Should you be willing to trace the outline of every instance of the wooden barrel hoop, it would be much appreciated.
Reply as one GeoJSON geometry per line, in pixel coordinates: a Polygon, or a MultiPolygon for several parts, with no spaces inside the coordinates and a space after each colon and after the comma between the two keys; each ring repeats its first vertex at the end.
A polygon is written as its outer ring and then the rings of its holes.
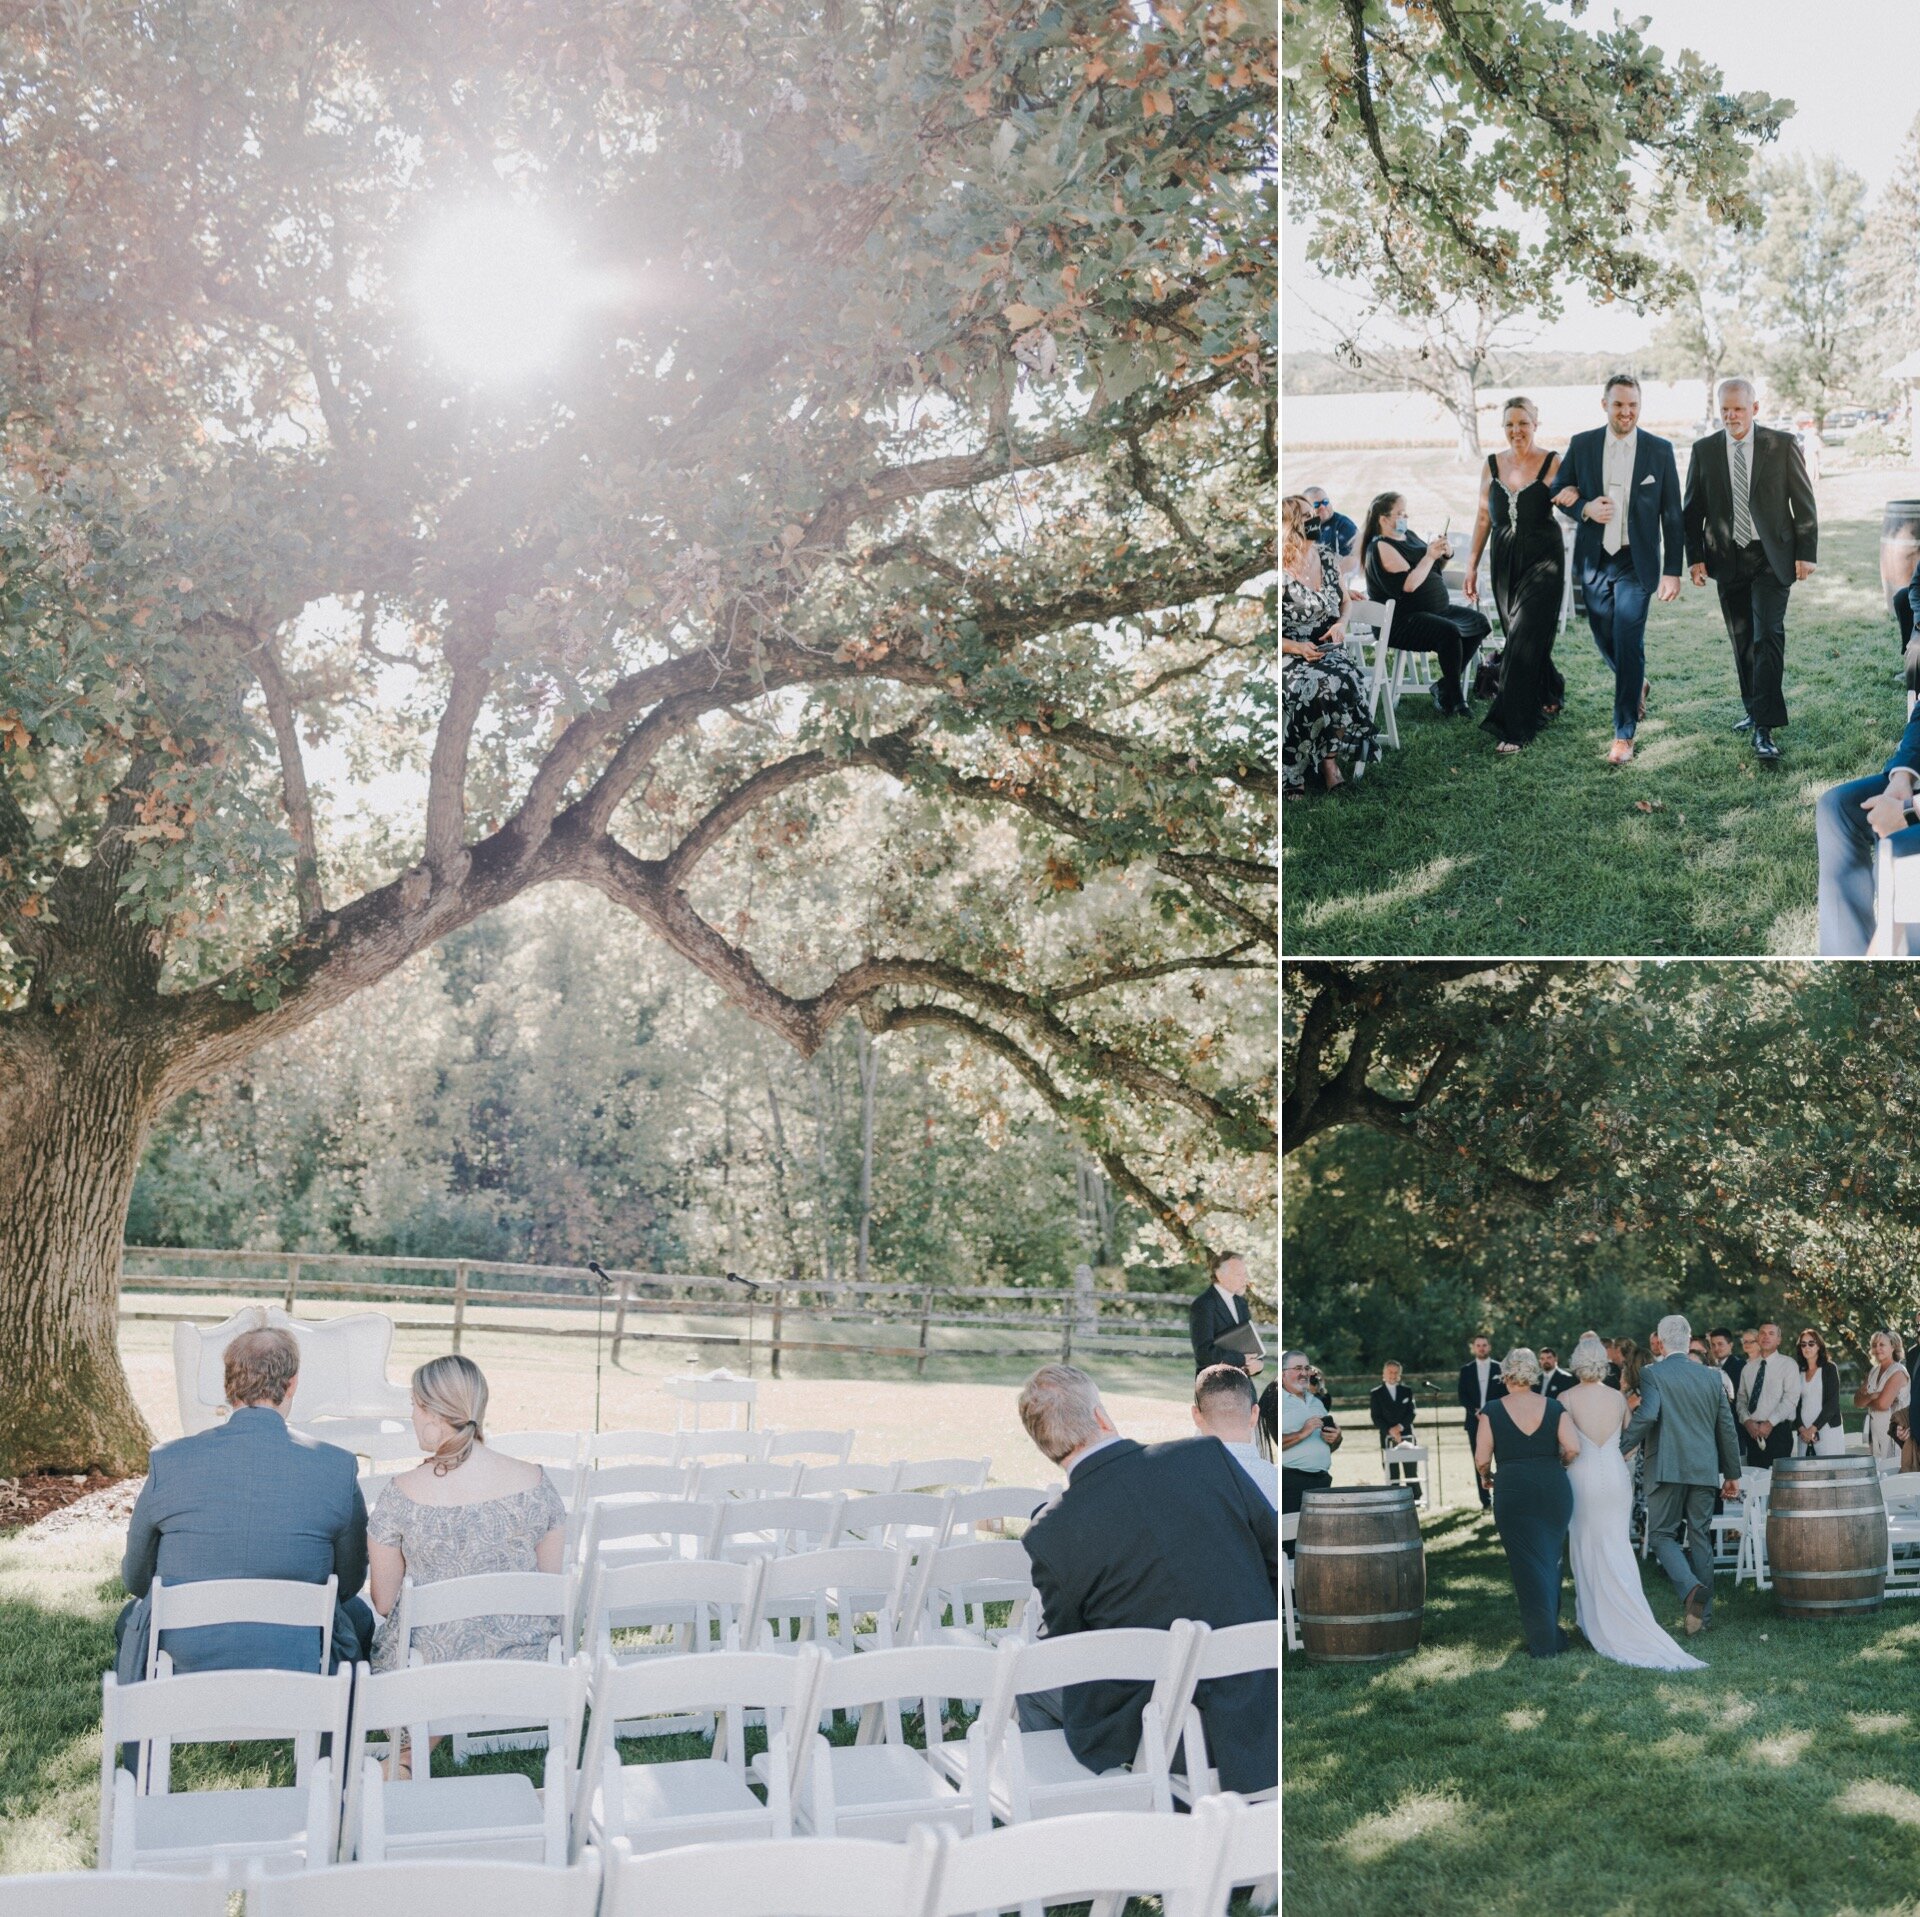
{"type": "Polygon", "coordinates": [[[1403,1657],[1418,1648],[1424,1612],[1425,1564],[1413,1486],[1398,1485],[1347,1490],[1308,1491],[1302,1503],[1295,1559],[1295,1613],[1309,1663],[1367,1664],[1403,1657]]]}
{"type": "Polygon", "coordinates": [[[1777,1608],[1786,1616],[1863,1615],[1879,1610],[1884,1602],[1888,1530],[1877,1470],[1870,1457],[1782,1459],[1773,1468],[1767,1520],[1767,1549],[1777,1608]]]}

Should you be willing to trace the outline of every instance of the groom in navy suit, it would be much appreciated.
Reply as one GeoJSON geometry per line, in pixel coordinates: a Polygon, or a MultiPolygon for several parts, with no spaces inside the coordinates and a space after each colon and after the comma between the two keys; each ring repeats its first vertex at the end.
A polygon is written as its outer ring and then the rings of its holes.
{"type": "Polygon", "coordinates": [[[1637,429],[1641,398],[1638,380],[1624,372],[1609,378],[1603,396],[1608,425],[1571,436],[1559,471],[1563,484],[1553,503],[1578,525],[1574,557],[1593,638],[1615,676],[1613,765],[1631,760],[1637,723],[1645,714],[1645,626],[1651,599],[1671,602],[1679,597],[1684,556],[1682,497],[1672,442],[1637,429]]]}

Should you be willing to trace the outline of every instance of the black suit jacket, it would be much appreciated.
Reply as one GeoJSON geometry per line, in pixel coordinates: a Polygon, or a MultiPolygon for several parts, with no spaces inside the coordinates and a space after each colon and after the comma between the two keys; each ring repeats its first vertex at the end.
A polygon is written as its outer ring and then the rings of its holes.
{"type": "MultiPolygon", "coordinates": [[[[1640,428],[1627,516],[1627,547],[1636,579],[1647,593],[1654,593],[1661,576],[1680,576],[1685,540],[1681,490],[1672,443],[1640,428]]],[[[1557,509],[1576,523],[1575,562],[1583,576],[1610,564],[1604,550],[1605,526],[1584,517],[1586,505],[1604,494],[1604,458],[1608,426],[1572,434],[1562,460],[1555,492],[1571,484],[1578,495],[1572,506],[1557,509]]]]}
{"type": "Polygon", "coordinates": [[[1245,1355],[1218,1346],[1213,1342],[1222,1332],[1250,1322],[1250,1313],[1244,1293],[1233,1298],[1231,1310],[1216,1286],[1209,1284],[1206,1290],[1194,1299],[1190,1306],[1190,1330],[1196,1373],[1216,1364],[1228,1364],[1245,1371],[1250,1367],[1245,1355]]]}
{"type": "MultiPolygon", "coordinates": [[[[1485,1407],[1479,1398],[1478,1377],[1475,1363],[1471,1361],[1461,1368],[1458,1386],[1459,1401],[1466,1416],[1466,1426],[1470,1439],[1474,1434],[1478,1415],[1485,1407]]],[[[1507,1395],[1504,1380],[1500,1374],[1497,1361],[1491,1361],[1485,1402],[1491,1402],[1507,1395]]]]}
{"type": "MultiPolygon", "coordinates": [[[[1749,513],[1771,572],[1781,585],[1794,583],[1796,561],[1815,562],[1818,542],[1817,508],[1798,442],[1793,434],[1757,425],[1751,429],[1753,441],[1749,488],[1749,513]]],[[[1729,441],[1724,429],[1694,443],[1682,506],[1688,564],[1704,563],[1710,577],[1718,578],[1735,553],[1729,441]]]]}
{"type": "Polygon", "coordinates": [[[1720,1362],[1720,1368],[1733,1384],[1736,1396],[1736,1403],[1741,1378],[1746,1362],[1745,1354],[1737,1352],[1720,1362]]]}
{"type": "Polygon", "coordinates": [[[1542,1387],[1544,1395],[1555,1399],[1576,1383],[1574,1375],[1562,1368],[1556,1367],[1552,1372],[1543,1376],[1542,1387]]]}
{"type": "MultiPolygon", "coordinates": [[[[1048,1636],[1117,1628],[1166,1628],[1183,1617],[1218,1627],[1275,1618],[1278,1599],[1277,1514],[1251,1479],[1217,1439],[1202,1437],[1149,1446],[1125,1439],[1110,1443],[1074,1467],[1061,1500],[1030,1525],[1023,1537],[1048,1636]]],[[[1225,1789],[1250,1793],[1277,1783],[1278,1689],[1274,1673],[1255,1673],[1202,1683],[1195,1693],[1210,1752],[1225,1789]]],[[[1142,1713],[1150,1686],[1100,1683],[1068,1687],[1063,1696],[1063,1728],[1073,1756],[1095,1772],[1130,1763],[1137,1754],[1142,1713]]]]}
{"type": "Polygon", "coordinates": [[[1404,1384],[1390,1388],[1384,1382],[1373,1387],[1370,1396],[1370,1414],[1372,1423],[1383,1439],[1390,1428],[1398,1425],[1402,1430],[1403,1439],[1410,1438],[1415,1421],[1415,1401],[1411,1390],[1404,1384]]]}

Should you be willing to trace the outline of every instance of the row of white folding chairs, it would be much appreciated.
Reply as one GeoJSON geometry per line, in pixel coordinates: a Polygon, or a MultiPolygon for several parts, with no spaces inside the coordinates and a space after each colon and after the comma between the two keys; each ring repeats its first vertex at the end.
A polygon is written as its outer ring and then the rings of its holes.
{"type": "MultiPolygon", "coordinates": [[[[544,1430],[489,1432],[485,1441],[492,1448],[515,1457],[565,1470],[605,1463],[641,1459],[673,1463],[729,1459],[741,1462],[791,1462],[845,1463],[849,1459],[855,1434],[850,1430],[741,1430],[660,1432],[629,1429],[594,1434],[580,1431],[544,1430]]],[[[354,1450],[375,1465],[421,1459],[420,1447],[410,1432],[400,1430],[365,1435],[354,1450]]]]}
{"type": "MultiPolygon", "coordinates": [[[[1208,1799],[1181,1821],[1129,1812],[1095,1812],[961,1837],[937,1826],[921,1826],[899,1845],[846,1837],[703,1845],[639,1856],[619,1839],[603,1852],[589,1847],[572,1866],[558,1867],[486,1860],[437,1860],[345,1865],[319,1875],[272,1876],[256,1865],[246,1881],[247,1917],[337,1917],[342,1910],[404,1910],[412,1917],[702,1917],[719,1910],[736,1917],[964,1917],[981,1911],[1094,1899],[1097,1912],[1116,1909],[1130,1895],[1157,1895],[1169,1917],[1221,1917],[1236,1885],[1270,1883],[1278,1868],[1278,1830],[1274,1811],[1224,1795],[1208,1799]]],[[[150,1872],[75,1872],[0,1880],[0,1917],[226,1917],[228,1876],[182,1877],[150,1872]]]]}
{"type": "Polygon", "coordinates": [[[928,1821],[967,1831],[1096,1809],[1171,1810],[1175,1752],[1183,1745],[1191,1796],[1215,1790],[1194,1689],[1203,1680],[1278,1667],[1278,1631],[1263,1622],[1216,1632],[1182,1621],[1167,1631],[1109,1631],[985,1647],[926,1643],[837,1658],[808,1643],[789,1656],[757,1649],[592,1665],[511,1661],[450,1663],[378,1674],[227,1671],[123,1687],[103,1679],[100,1855],[101,1869],[328,1869],[336,1859],[452,1855],[564,1864],[588,1842],[624,1838],[637,1850],[795,1834],[897,1838],[928,1821]],[[234,1743],[291,1738],[330,1746],[301,1760],[294,1786],[171,1794],[162,1775],[145,1791],[116,1762],[123,1743],[234,1743]],[[1023,1696],[1096,1681],[1150,1685],[1133,1767],[1097,1775],[1074,1760],[1062,1731],[1021,1729],[1016,1705],[1023,1696]],[[540,1790],[523,1774],[430,1777],[431,1739],[455,1730],[539,1726],[548,1742],[540,1790]],[[711,1756],[658,1763],[624,1763],[615,1740],[681,1726],[689,1712],[722,1721],[711,1756]],[[405,1737],[421,1776],[391,1782],[368,1746],[381,1737],[390,1756],[405,1737]],[[860,1742],[835,1748],[815,1728],[820,1716],[860,1713],[860,1742]],[[963,1735],[948,1735],[946,1701],[979,1699],[983,1706],[963,1735]],[[748,1763],[743,1741],[749,1711],[765,1715],[768,1748],[748,1763]],[[901,1703],[922,1712],[923,1748],[905,1736],[901,1703]],[[590,1700],[593,1720],[577,1762],[590,1700]]]}

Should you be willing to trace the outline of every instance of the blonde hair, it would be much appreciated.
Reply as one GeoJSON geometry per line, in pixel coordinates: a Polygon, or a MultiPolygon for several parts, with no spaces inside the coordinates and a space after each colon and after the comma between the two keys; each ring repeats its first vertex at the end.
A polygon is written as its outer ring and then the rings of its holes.
{"type": "Polygon", "coordinates": [[[1595,1333],[1588,1331],[1578,1340],[1568,1360],[1568,1367],[1575,1377],[1584,1382],[1604,1381],[1609,1367],[1605,1346],[1595,1333]]]}
{"type": "Polygon", "coordinates": [[[1541,1380],[1542,1373],[1536,1354],[1529,1348],[1517,1347],[1510,1350],[1500,1364],[1501,1376],[1510,1384],[1517,1383],[1528,1386],[1537,1386],[1541,1380]]]}
{"type": "Polygon", "coordinates": [[[1514,395],[1505,401],[1501,410],[1501,417],[1503,421],[1508,413],[1516,409],[1524,411],[1532,424],[1537,426],[1539,417],[1537,406],[1528,398],[1522,395],[1514,395]]]}
{"type": "Polygon", "coordinates": [[[1042,1366],[1030,1377],[1019,1396],[1018,1411],[1029,1436],[1048,1461],[1058,1463],[1101,1435],[1096,1416],[1101,1404],[1098,1388],[1087,1374],[1073,1366],[1056,1363],[1042,1366]]]}
{"type": "Polygon", "coordinates": [[[433,1474],[443,1476],[465,1464],[475,1444],[483,1441],[483,1427],[489,1391],[480,1368],[461,1354],[448,1354],[423,1364],[412,1373],[411,1390],[414,1401],[426,1411],[453,1426],[456,1433],[431,1455],[433,1474]]]}
{"type": "Polygon", "coordinates": [[[1294,494],[1284,496],[1281,502],[1282,526],[1282,566],[1291,567],[1298,556],[1310,542],[1306,532],[1309,510],[1304,495],[1294,494]]]}

